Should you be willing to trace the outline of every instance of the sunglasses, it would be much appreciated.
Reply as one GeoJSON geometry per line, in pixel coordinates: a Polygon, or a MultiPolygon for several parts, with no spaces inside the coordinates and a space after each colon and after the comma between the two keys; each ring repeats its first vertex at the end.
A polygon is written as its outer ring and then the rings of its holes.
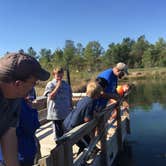
{"type": "Polygon", "coordinates": [[[121,79],[125,74],[124,71],[120,71],[119,75],[117,76],[121,79]]]}

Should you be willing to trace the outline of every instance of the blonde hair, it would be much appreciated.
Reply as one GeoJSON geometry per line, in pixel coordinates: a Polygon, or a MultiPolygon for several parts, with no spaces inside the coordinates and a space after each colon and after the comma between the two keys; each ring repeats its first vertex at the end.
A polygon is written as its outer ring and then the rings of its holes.
{"type": "Polygon", "coordinates": [[[54,68],[52,73],[53,75],[59,73],[64,73],[64,69],[60,67],[55,67],[57,68],[54,68]]]}
{"type": "Polygon", "coordinates": [[[92,81],[88,83],[86,89],[86,93],[88,96],[93,98],[99,96],[103,90],[103,89],[97,82],[93,81],[92,81]]]}

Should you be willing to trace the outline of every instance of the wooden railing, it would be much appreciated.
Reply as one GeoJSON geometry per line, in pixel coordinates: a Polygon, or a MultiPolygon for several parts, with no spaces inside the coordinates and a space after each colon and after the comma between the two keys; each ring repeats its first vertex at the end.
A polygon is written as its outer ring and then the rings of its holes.
{"type": "MultiPolygon", "coordinates": [[[[118,154],[123,148],[123,143],[126,137],[126,134],[130,132],[129,119],[129,115],[127,110],[121,111],[121,106],[123,102],[128,94],[124,96],[126,97],[121,98],[117,103],[109,105],[91,121],[83,124],[74,128],[70,131],[59,138],[57,142],[57,146],[52,150],[51,149],[50,155],[40,159],[38,162],[38,166],[81,166],[89,160],[89,156],[93,156],[92,163],[91,165],[100,166],[104,165],[105,166],[110,166],[113,162],[118,154]],[[73,152],[72,148],[74,144],[75,144],[86,135],[91,135],[92,131],[96,130],[97,127],[98,135],[94,136],[89,145],[77,158],[73,159],[73,152]],[[108,123],[108,118],[111,114],[114,109],[117,109],[117,118],[108,123]],[[96,149],[96,144],[100,144],[98,146],[99,151],[95,154],[93,154],[95,147],[96,149]]],[[[37,99],[40,104],[38,105],[39,115],[39,119],[42,124],[46,122],[46,97],[41,97],[37,99]]]]}

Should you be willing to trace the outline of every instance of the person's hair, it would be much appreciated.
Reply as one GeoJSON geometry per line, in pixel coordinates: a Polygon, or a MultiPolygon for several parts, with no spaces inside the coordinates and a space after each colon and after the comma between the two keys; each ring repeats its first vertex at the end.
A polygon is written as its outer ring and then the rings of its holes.
{"type": "Polygon", "coordinates": [[[98,79],[97,77],[95,81],[104,89],[108,86],[108,81],[105,79],[101,77],[98,77],[98,79]]]}
{"type": "Polygon", "coordinates": [[[92,81],[87,84],[86,93],[88,96],[93,98],[100,95],[103,89],[96,81],[92,81]]]}
{"type": "Polygon", "coordinates": [[[53,76],[55,74],[64,73],[64,69],[61,67],[56,67],[55,69],[54,67],[52,74],[53,72],[53,76]]]}

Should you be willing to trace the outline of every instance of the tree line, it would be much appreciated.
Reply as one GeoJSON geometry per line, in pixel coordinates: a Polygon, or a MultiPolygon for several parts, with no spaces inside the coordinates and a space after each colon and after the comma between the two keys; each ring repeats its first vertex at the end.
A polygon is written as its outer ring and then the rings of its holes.
{"type": "MultiPolygon", "coordinates": [[[[56,66],[61,66],[65,68],[70,66],[70,70],[83,71],[96,71],[101,70],[105,68],[108,68],[113,65],[120,61],[125,63],[131,68],[136,68],[159,67],[166,67],[166,42],[163,38],[159,38],[154,44],[151,43],[146,40],[145,35],[143,35],[134,40],[128,37],[123,39],[121,43],[110,43],[107,50],[104,50],[100,43],[97,41],[90,41],[85,47],[80,43],[76,43],[71,40],[65,40],[65,44],[63,49],[56,49],[54,52],[49,49],[43,48],[37,53],[32,47],[28,48],[27,53],[32,56],[38,59],[42,66],[49,70],[56,66]]],[[[24,51],[23,49],[19,51],[24,51]]]]}

